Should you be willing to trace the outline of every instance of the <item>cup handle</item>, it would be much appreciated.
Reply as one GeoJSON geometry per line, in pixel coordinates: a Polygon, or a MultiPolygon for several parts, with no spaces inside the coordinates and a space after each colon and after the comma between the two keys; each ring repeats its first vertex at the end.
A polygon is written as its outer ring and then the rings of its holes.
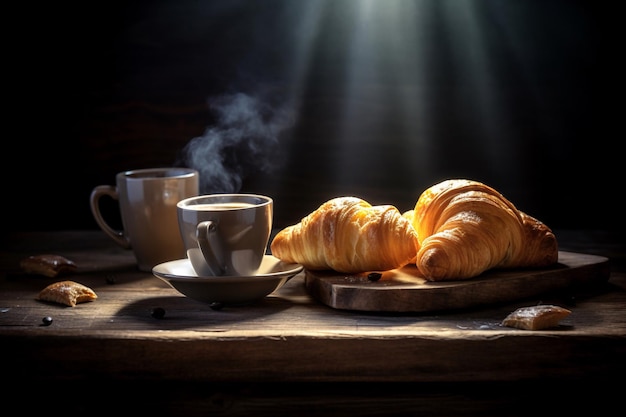
{"type": "Polygon", "coordinates": [[[224,268],[219,265],[219,262],[212,249],[209,240],[210,234],[215,233],[217,229],[217,223],[210,220],[201,222],[197,225],[196,232],[197,241],[204,258],[209,269],[214,276],[220,276],[224,274],[224,268]]]}
{"type": "Polygon", "coordinates": [[[112,228],[104,219],[100,210],[99,202],[101,197],[108,196],[117,201],[119,200],[119,195],[116,187],[109,185],[101,185],[95,187],[90,194],[90,205],[92,214],[95,220],[104,233],[107,235],[116,243],[123,248],[128,249],[131,247],[130,241],[123,231],[119,231],[112,228]]]}

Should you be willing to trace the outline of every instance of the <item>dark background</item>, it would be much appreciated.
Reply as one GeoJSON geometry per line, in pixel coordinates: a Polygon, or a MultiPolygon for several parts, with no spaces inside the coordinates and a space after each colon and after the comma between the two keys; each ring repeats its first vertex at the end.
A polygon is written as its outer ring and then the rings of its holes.
{"type": "Polygon", "coordinates": [[[625,229],[620,204],[624,183],[622,148],[622,45],[617,35],[619,13],[606,3],[589,1],[376,1],[366,18],[359,14],[368,2],[355,0],[333,1],[174,1],[94,1],[68,5],[27,3],[14,13],[15,41],[9,48],[13,58],[6,60],[9,115],[5,159],[6,192],[3,198],[8,230],[97,229],[89,209],[88,197],[94,185],[112,184],[117,171],[156,166],[192,165],[203,170],[202,192],[259,192],[274,196],[276,227],[297,222],[325,200],[340,195],[356,195],[376,204],[394,204],[402,211],[412,208],[422,190],[446,178],[473,178],[495,187],[518,207],[556,229],[625,229]],[[221,143],[211,155],[220,155],[219,165],[209,155],[191,164],[186,147],[195,143],[221,143]]]}

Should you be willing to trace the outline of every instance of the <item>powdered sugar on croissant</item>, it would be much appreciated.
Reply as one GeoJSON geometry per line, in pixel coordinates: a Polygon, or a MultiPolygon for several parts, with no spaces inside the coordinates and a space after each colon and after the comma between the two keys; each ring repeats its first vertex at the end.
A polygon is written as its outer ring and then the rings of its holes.
{"type": "Polygon", "coordinates": [[[317,270],[331,269],[343,273],[355,273],[369,271],[380,271],[394,269],[406,265],[416,256],[418,244],[417,235],[410,221],[399,212],[397,208],[391,205],[373,206],[366,201],[356,197],[337,197],[326,202],[317,209],[305,217],[297,224],[286,227],[276,235],[270,246],[272,254],[283,261],[302,264],[306,269],[317,270]]]}
{"type": "Polygon", "coordinates": [[[429,188],[421,194],[411,215],[413,224],[418,234],[420,246],[416,260],[416,265],[423,276],[431,281],[471,278],[493,268],[528,267],[543,267],[556,263],[558,259],[558,247],[556,238],[551,229],[538,220],[517,209],[511,202],[494,189],[480,182],[462,179],[453,179],[444,181],[429,188]]]}

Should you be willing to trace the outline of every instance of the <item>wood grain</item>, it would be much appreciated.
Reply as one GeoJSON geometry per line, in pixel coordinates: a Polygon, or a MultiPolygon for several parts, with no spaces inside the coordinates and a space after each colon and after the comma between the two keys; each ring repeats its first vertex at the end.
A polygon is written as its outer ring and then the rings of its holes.
{"type": "MultiPolygon", "coordinates": [[[[0,344],[5,364],[2,375],[7,383],[5,410],[14,401],[16,406],[24,406],[24,395],[55,401],[69,396],[86,400],[72,403],[73,413],[112,414],[123,409],[143,415],[300,415],[362,415],[496,416],[531,415],[542,399],[561,415],[579,409],[591,386],[602,387],[624,375],[626,348],[626,274],[618,261],[624,252],[619,242],[607,251],[598,243],[575,246],[581,250],[613,253],[609,282],[594,279],[595,266],[569,269],[591,280],[589,286],[569,287],[528,299],[458,310],[417,313],[350,311],[332,308],[310,296],[306,288],[304,271],[257,304],[213,310],[208,305],[185,297],[154,276],[138,270],[131,252],[118,247],[99,231],[24,232],[10,237],[0,254],[0,344]],[[75,261],[79,268],[70,278],[93,288],[99,299],[72,307],[35,300],[37,293],[55,279],[21,272],[18,260],[37,253],[57,253],[75,261]],[[573,311],[556,329],[529,331],[504,327],[500,322],[516,308],[540,303],[566,306],[573,311]],[[165,316],[159,319],[150,314],[156,306],[165,309],[165,316]],[[546,382],[561,388],[566,395],[544,389],[546,382]],[[52,324],[45,326],[41,318],[52,317],[52,324]]],[[[604,416],[622,398],[603,388],[593,396],[593,412],[604,416]]],[[[30,401],[29,410],[48,412],[49,401],[30,401]]]]}
{"type": "Polygon", "coordinates": [[[517,269],[488,271],[479,277],[471,279],[454,281],[430,282],[421,277],[415,265],[408,265],[400,269],[384,272],[379,280],[369,280],[368,273],[356,274],[342,274],[332,271],[305,271],[305,283],[307,290],[314,298],[327,305],[337,309],[382,312],[423,312],[459,309],[483,305],[517,300],[564,288],[603,283],[608,280],[610,273],[609,258],[592,255],[560,251],[558,263],[553,267],[541,269],[517,269]]]}

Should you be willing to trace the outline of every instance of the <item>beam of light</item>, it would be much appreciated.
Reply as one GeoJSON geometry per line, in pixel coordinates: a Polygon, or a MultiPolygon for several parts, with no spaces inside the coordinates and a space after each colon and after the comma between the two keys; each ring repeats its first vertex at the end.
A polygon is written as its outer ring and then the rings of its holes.
{"type": "Polygon", "coordinates": [[[373,188],[384,186],[385,177],[392,176],[400,179],[397,190],[388,190],[399,194],[393,200],[404,197],[409,203],[420,186],[414,179],[426,176],[433,168],[432,160],[433,144],[429,139],[432,135],[432,122],[429,115],[432,104],[422,98],[428,95],[428,63],[430,12],[431,4],[424,2],[396,0],[382,2],[373,0],[357,0],[350,3],[352,7],[343,10],[352,29],[346,51],[347,55],[345,73],[346,86],[341,141],[337,145],[343,158],[340,163],[334,165],[336,179],[340,178],[346,189],[362,187],[373,188]],[[390,160],[381,159],[381,147],[391,149],[391,154],[400,156],[390,160]]]}
{"type": "MultiPolygon", "coordinates": [[[[489,168],[500,174],[511,162],[496,155],[512,153],[501,149],[507,142],[499,139],[497,124],[503,118],[494,111],[503,108],[494,92],[492,60],[488,53],[475,2],[424,2],[402,1],[377,2],[372,0],[360,0],[354,13],[357,22],[348,60],[348,108],[345,115],[344,139],[345,153],[355,148],[355,141],[363,140],[363,133],[358,127],[366,120],[377,121],[375,115],[363,114],[361,100],[380,103],[376,111],[384,111],[384,107],[391,105],[396,113],[395,122],[401,129],[396,136],[379,137],[375,140],[387,140],[387,146],[403,146],[405,171],[416,178],[423,177],[434,170],[455,170],[444,164],[451,150],[449,146],[436,143],[437,132],[433,131],[434,119],[451,125],[447,134],[455,138],[457,149],[479,149],[477,163],[483,165],[490,160],[489,168]],[[432,87],[439,82],[437,71],[447,71],[449,83],[442,91],[432,87]],[[375,80],[383,80],[384,84],[376,90],[375,80]],[[473,126],[478,126],[475,131],[468,130],[473,126]]],[[[375,153],[364,153],[359,159],[369,158],[375,161],[375,153]]],[[[360,171],[352,168],[348,173],[360,171]]]]}
{"type": "Polygon", "coordinates": [[[443,2],[442,7],[443,16],[446,16],[446,27],[450,35],[449,44],[455,70],[454,79],[458,80],[458,100],[467,111],[468,124],[474,127],[461,139],[467,142],[467,147],[478,150],[475,162],[484,166],[483,173],[485,177],[505,179],[512,184],[520,183],[519,175],[527,169],[525,165],[527,161],[520,150],[524,147],[523,131],[515,127],[513,110],[507,101],[511,99],[508,95],[513,92],[505,78],[513,79],[519,82],[519,67],[509,64],[508,68],[499,67],[504,62],[511,62],[510,56],[514,53],[514,45],[508,42],[502,27],[495,24],[498,10],[493,10],[492,3],[460,2],[443,2]],[[507,73],[507,77],[502,76],[503,70],[507,73]]]}
{"type": "Polygon", "coordinates": [[[396,1],[380,2],[373,0],[358,0],[342,10],[344,22],[352,28],[345,51],[345,105],[342,116],[341,141],[337,144],[338,152],[342,157],[341,162],[334,165],[335,177],[340,178],[346,189],[365,183],[374,188],[380,185],[380,171],[389,169],[376,150],[383,142],[385,146],[395,147],[408,145],[405,154],[407,159],[394,166],[400,176],[413,175],[414,168],[406,171],[406,167],[416,167],[418,172],[427,168],[427,162],[422,157],[425,144],[421,139],[418,120],[422,120],[419,102],[414,100],[412,92],[420,87],[408,75],[421,73],[415,49],[419,49],[415,28],[418,4],[412,2],[408,3],[396,1]],[[411,142],[401,141],[404,135],[412,138],[411,142]],[[411,25],[404,25],[411,20],[411,25]]]}
{"type": "MultiPolygon", "coordinates": [[[[392,0],[384,2],[372,0],[353,0],[350,7],[339,1],[346,25],[352,29],[347,35],[345,79],[345,103],[341,141],[337,144],[342,161],[334,165],[336,177],[349,186],[365,182],[377,185],[377,169],[392,170],[397,177],[427,178],[434,176],[467,176],[469,172],[484,178],[505,178],[510,182],[519,182],[521,173],[527,172],[528,154],[528,140],[524,133],[532,133],[535,126],[525,126],[513,112],[524,104],[511,102],[511,96],[527,89],[537,98],[540,94],[532,89],[536,83],[522,63],[527,61],[509,29],[519,17],[497,2],[456,1],[452,0],[426,1],[392,0]],[[376,150],[383,142],[386,147],[396,147],[402,158],[384,162],[376,150]],[[511,82],[524,83],[512,87],[511,82]]],[[[526,115],[533,108],[543,109],[538,99],[522,108],[526,115]]],[[[531,26],[518,28],[516,33],[526,35],[531,26]]],[[[536,116],[545,120],[547,112],[536,116]]]]}
{"type": "Polygon", "coordinates": [[[300,99],[312,56],[311,49],[319,32],[319,18],[324,0],[278,3],[279,7],[272,9],[265,8],[259,3],[234,2],[230,4],[220,4],[218,16],[213,16],[213,22],[219,22],[221,17],[234,16],[240,26],[245,21],[249,26],[239,28],[248,39],[247,49],[236,66],[238,70],[230,82],[229,92],[207,98],[209,107],[215,115],[215,122],[200,136],[193,138],[183,150],[184,162],[201,172],[201,192],[240,192],[245,181],[260,172],[269,173],[280,165],[278,143],[281,133],[295,124],[300,103],[300,99]],[[261,15],[251,20],[249,16],[255,12],[261,15]],[[283,65],[272,65],[277,61],[283,65]]]}
{"type": "Polygon", "coordinates": [[[291,95],[296,104],[302,95],[306,77],[311,66],[311,62],[313,55],[312,50],[318,37],[322,29],[321,24],[322,17],[324,10],[324,0],[311,0],[313,1],[295,2],[289,2],[283,13],[283,21],[288,23],[288,28],[285,32],[285,36],[291,38],[292,42],[290,46],[290,51],[286,52],[286,55],[291,56],[290,81],[292,88],[291,95]]]}
{"type": "Polygon", "coordinates": [[[464,2],[444,1],[439,3],[444,25],[448,34],[447,43],[450,49],[451,67],[455,69],[452,79],[457,80],[458,100],[469,120],[464,124],[473,128],[461,138],[466,147],[479,150],[474,162],[485,167],[481,172],[487,178],[491,178],[498,187],[506,181],[511,194],[516,190],[519,200],[529,199],[533,191],[530,186],[546,168],[541,166],[549,161],[557,161],[568,152],[567,140],[557,122],[563,117],[550,92],[568,89],[546,83],[546,77],[557,83],[563,82],[558,76],[564,62],[574,62],[567,54],[575,54],[568,47],[579,34],[570,26],[572,22],[579,27],[583,27],[578,19],[582,16],[579,10],[546,4],[539,8],[523,2],[464,2]],[[544,25],[544,21],[555,21],[567,16],[566,23],[544,25]],[[551,51],[549,59],[545,51],[551,51]],[[529,164],[536,165],[529,170],[529,164]]]}
{"type": "MultiPolygon", "coordinates": [[[[557,122],[564,114],[555,113],[555,102],[541,103],[550,94],[542,90],[545,85],[546,56],[541,54],[542,35],[569,36],[571,31],[561,33],[545,20],[557,18],[563,4],[553,8],[534,2],[439,0],[322,0],[291,1],[270,0],[261,2],[234,1],[221,3],[223,16],[212,16],[212,23],[228,30],[214,32],[237,41],[233,54],[219,43],[224,58],[241,61],[234,79],[245,73],[249,86],[280,85],[287,94],[283,103],[272,103],[291,107],[297,114],[299,124],[290,144],[285,159],[297,161],[287,165],[283,182],[285,193],[292,192],[291,184],[311,181],[316,189],[307,195],[366,193],[408,206],[425,187],[447,177],[473,177],[479,180],[507,182],[519,190],[526,186],[524,175],[529,175],[528,164],[543,156],[535,150],[542,135],[559,135],[557,122]],[[542,18],[539,35],[534,34],[536,17],[542,18]],[[321,161],[310,161],[306,153],[315,154],[321,161]],[[296,144],[301,140],[308,148],[296,144]]],[[[547,39],[552,52],[561,44],[570,45],[562,39],[547,39]]],[[[555,153],[557,145],[548,145],[549,152],[555,153]]],[[[275,192],[280,195],[284,188],[278,185],[275,192]]],[[[228,87],[237,90],[235,79],[228,87]]]]}
{"type": "Polygon", "coordinates": [[[505,155],[513,155],[512,149],[508,148],[509,142],[500,122],[507,119],[505,103],[499,102],[496,70],[492,63],[498,59],[489,48],[489,44],[484,30],[489,26],[487,18],[483,15],[487,10],[480,10],[475,2],[457,2],[453,3],[446,1],[441,4],[447,30],[449,34],[449,44],[453,67],[455,71],[454,78],[458,80],[458,99],[468,111],[467,117],[471,118],[476,127],[475,132],[466,132],[464,139],[468,141],[468,146],[480,150],[479,161],[486,165],[489,174],[504,175],[505,171],[518,163],[518,159],[508,159],[505,155]]]}

